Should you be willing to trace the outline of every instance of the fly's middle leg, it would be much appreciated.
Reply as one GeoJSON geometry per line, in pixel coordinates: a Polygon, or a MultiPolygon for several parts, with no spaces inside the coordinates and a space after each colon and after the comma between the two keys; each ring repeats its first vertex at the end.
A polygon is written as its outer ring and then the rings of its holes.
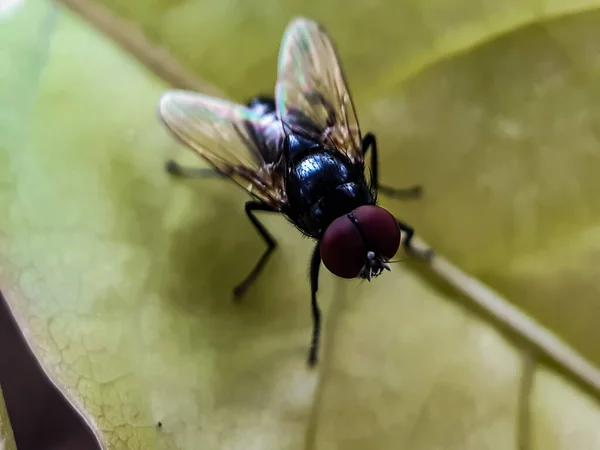
{"type": "Polygon", "coordinates": [[[200,168],[186,167],[181,165],[173,160],[168,160],[165,164],[165,168],[166,172],[173,176],[181,178],[218,178],[225,176],[219,172],[215,169],[211,168],[200,168]]]}
{"type": "Polygon", "coordinates": [[[267,248],[246,278],[235,287],[233,292],[235,300],[242,297],[247,290],[261,273],[277,245],[276,241],[273,237],[260,221],[255,217],[254,211],[277,212],[273,208],[266,204],[258,201],[248,201],[245,205],[245,211],[247,216],[266,244],[267,248]]]}
{"type": "Polygon", "coordinates": [[[367,133],[364,137],[362,143],[362,149],[364,156],[371,148],[371,183],[376,192],[380,192],[387,196],[407,200],[420,198],[422,194],[422,186],[418,185],[406,188],[395,188],[379,184],[378,175],[378,164],[377,145],[375,136],[371,133],[367,133]]]}

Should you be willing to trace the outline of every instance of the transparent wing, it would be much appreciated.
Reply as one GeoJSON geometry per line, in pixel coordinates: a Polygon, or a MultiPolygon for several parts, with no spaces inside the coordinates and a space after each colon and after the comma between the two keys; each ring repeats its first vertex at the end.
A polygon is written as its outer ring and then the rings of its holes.
{"type": "Polygon", "coordinates": [[[356,113],[334,44],[326,31],[316,22],[303,18],[299,18],[292,21],[284,33],[279,54],[276,94],[277,109],[280,119],[294,132],[307,135],[346,154],[350,159],[356,162],[364,161],[361,145],[362,138],[356,113]]]}
{"type": "Polygon", "coordinates": [[[256,138],[256,131],[261,128],[261,116],[244,106],[220,99],[192,92],[175,90],[167,92],[160,98],[158,111],[160,118],[166,126],[178,139],[200,155],[220,172],[229,177],[252,195],[278,209],[285,203],[285,194],[281,179],[272,169],[274,164],[267,164],[261,153],[260,144],[256,138]]]}

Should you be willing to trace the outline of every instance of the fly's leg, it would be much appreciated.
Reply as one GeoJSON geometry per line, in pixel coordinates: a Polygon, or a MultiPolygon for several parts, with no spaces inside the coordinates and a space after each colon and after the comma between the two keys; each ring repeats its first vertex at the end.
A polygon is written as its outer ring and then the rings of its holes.
{"type": "Polygon", "coordinates": [[[382,185],[378,185],[377,191],[389,197],[405,200],[412,200],[419,199],[422,195],[422,185],[417,185],[407,188],[393,188],[388,186],[382,185]]]}
{"type": "Polygon", "coordinates": [[[416,199],[420,197],[422,193],[422,187],[418,185],[407,188],[394,188],[379,184],[378,177],[378,163],[376,137],[371,133],[367,133],[364,137],[362,143],[363,154],[366,156],[366,154],[371,147],[371,183],[376,192],[380,192],[388,196],[400,199],[416,199]]]}
{"type": "Polygon", "coordinates": [[[434,255],[433,249],[422,249],[414,247],[412,243],[412,239],[414,235],[414,229],[407,224],[399,220],[397,220],[400,230],[406,234],[405,239],[401,242],[407,254],[414,258],[426,261],[431,261],[434,255]]]}
{"type": "Polygon", "coordinates": [[[321,315],[317,300],[318,283],[321,260],[319,247],[318,243],[314,250],[311,258],[310,269],[311,299],[311,308],[313,320],[313,329],[311,341],[308,358],[308,364],[312,367],[316,365],[318,358],[318,353],[320,340],[321,322],[321,315]]]}
{"type": "Polygon", "coordinates": [[[262,271],[268,261],[271,254],[276,247],[277,243],[261,222],[254,216],[254,211],[276,212],[273,208],[259,201],[248,201],[245,205],[245,210],[246,214],[267,245],[267,248],[252,270],[241,283],[236,286],[233,292],[236,299],[241,297],[251,285],[262,271]]]}
{"type": "Polygon", "coordinates": [[[182,166],[173,160],[168,160],[165,165],[165,170],[170,174],[177,177],[184,178],[206,178],[223,177],[224,175],[219,172],[215,169],[211,168],[196,168],[186,167],[182,166]]]}
{"type": "MultiPolygon", "coordinates": [[[[263,203],[256,201],[248,201],[245,205],[245,211],[248,217],[267,245],[267,248],[252,270],[241,283],[236,286],[233,292],[236,299],[242,297],[263,269],[277,244],[275,240],[258,219],[254,216],[253,211],[259,211],[276,212],[273,208],[263,203]]],[[[223,177],[224,175],[216,170],[211,168],[194,168],[184,167],[172,160],[166,163],[165,168],[168,173],[175,176],[185,178],[198,178],[223,177]]]]}

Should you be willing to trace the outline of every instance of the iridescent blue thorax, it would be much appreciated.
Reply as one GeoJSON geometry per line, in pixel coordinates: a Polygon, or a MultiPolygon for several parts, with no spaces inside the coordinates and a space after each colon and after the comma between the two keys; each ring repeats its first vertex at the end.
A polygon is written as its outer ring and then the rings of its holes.
{"type": "Polygon", "coordinates": [[[337,150],[325,148],[319,144],[290,133],[287,137],[284,147],[285,159],[287,165],[285,186],[288,197],[289,210],[283,213],[306,234],[319,239],[330,223],[337,218],[348,213],[361,205],[374,204],[374,199],[364,175],[364,167],[354,164],[342,153],[337,150]]]}

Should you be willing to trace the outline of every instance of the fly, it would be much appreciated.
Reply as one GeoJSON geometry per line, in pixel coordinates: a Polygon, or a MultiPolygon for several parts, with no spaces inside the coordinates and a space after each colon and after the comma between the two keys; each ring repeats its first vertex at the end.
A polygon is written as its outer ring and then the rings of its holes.
{"type": "Polygon", "coordinates": [[[376,137],[370,133],[362,136],[354,106],[333,41],[323,27],[310,19],[298,18],[290,23],[284,33],[279,54],[277,80],[274,97],[255,97],[246,106],[188,91],[167,91],[159,101],[159,117],[174,136],[204,158],[215,170],[185,168],[172,161],[167,162],[167,169],[171,174],[184,177],[200,177],[216,174],[230,178],[254,197],[245,203],[245,213],[268,247],[250,272],[234,289],[234,296],[241,297],[260,274],[278,243],[255,215],[257,211],[282,213],[300,232],[316,241],[310,263],[310,276],[313,329],[308,359],[311,366],[317,362],[321,322],[317,296],[320,263],[340,278],[359,278],[371,280],[390,268],[390,260],[402,244],[408,254],[419,259],[431,259],[432,251],[419,249],[412,246],[413,228],[376,204],[378,192],[402,199],[418,198],[421,192],[420,186],[398,189],[379,185],[376,137]],[[365,156],[371,150],[370,180],[365,175],[365,156]]]}

